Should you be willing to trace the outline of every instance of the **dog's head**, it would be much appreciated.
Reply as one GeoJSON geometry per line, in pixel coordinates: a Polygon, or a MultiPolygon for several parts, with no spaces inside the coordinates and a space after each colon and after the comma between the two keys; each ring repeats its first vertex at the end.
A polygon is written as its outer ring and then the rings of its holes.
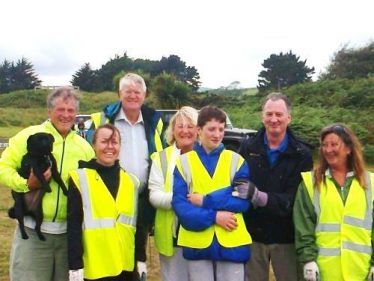
{"type": "Polygon", "coordinates": [[[30,136],[29,137],[27,141],[27,152],[35,155],[48,155],[52,152],[53,148],[54,137],[50,134],[48,133],[40,132],[30,136]]]}

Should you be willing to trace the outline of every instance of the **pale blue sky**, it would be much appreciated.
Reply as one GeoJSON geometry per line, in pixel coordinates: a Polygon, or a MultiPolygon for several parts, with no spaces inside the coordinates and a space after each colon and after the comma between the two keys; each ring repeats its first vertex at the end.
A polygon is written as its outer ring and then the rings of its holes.
{"type": "Polygon", "coordinates": [[[120,0],[67,0],[63,1],[47,0],[13,0],[0,2],[0,60],[17,60],[24,56],[32,62],[44,85],[63,85],[68,84],[73,74],[86,62],[90,62],[95,70],[117,54],[122,54],[126,51],[129,57],[158,60],[163,56],[177,55],[190,66],[194,66],[199,70],[203,87],[215,87],[226,86],[237,79],[245,87],[256,87],[258,75],[262,69],[261,63],[273,53],[292,51],[303,59],[307,59],[307,65],[316,67],[316,75],[325,69],[334,53],[347,43],[352,47],[363,46],[374,39],[374,0],[317,0],[313,1],[295,0],[225,0],[138,0],[134,1],[120,0]]]}

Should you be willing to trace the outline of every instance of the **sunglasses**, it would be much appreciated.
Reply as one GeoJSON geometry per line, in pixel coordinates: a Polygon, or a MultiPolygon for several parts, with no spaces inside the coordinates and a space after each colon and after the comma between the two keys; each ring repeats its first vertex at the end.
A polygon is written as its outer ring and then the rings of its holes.
{"type": "Polygon", "coordinates": [[[321,135],[320,137],[321,141],[329,134],[333,133],[337,135],[343,140],[345,144],[349,144],[352,142],[350,134],[348,133],[348,129],[344,126],[340,124],[334,124],[332,125],[327,127],[322,130],[321,135]]]}

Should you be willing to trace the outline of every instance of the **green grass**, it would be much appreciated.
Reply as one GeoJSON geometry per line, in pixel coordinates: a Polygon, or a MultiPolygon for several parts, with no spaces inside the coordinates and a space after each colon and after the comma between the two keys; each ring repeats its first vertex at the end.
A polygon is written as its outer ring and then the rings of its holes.
{"type": "Polygon", "coordinates": [[[8,218],[7,212],[8,208],[13,204],[10,194],[10,189],[0,185],[0,241],[1,245],[0,250],[0,281],[9,281],[8,275],[9,269],[9,257],[12,238],[14,230],[15,221],[8,218]]]}
{"type": "Polygon", "coordinates": [[[258,89],[256,88],[247,88],[249,89],[245,89],[243,93],[243,95],[247,95],[252,96],[257,94],[258,93],[258,89]]]}
{"type": "Polygon", "coordinates": [[[0,120],[0,127],[29,127],[27,126],[38,124],[44,121],[47,117],[47,112],[46,108],[26,108],[20,109],[12,107],[6,108],[0,108],[0,116],[2,117],[0,120]]]}
{"type": "Polygon", "coordinates": [[[0,137],[7,138],[9,138],[13,136],[20,131],[26,127],[0,127],[0,137]]]}

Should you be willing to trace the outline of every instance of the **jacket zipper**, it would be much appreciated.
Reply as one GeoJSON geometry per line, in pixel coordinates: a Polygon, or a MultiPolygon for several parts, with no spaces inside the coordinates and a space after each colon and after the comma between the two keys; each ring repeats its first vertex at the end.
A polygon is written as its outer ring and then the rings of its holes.
{"type": "MultiPolygon", "coordinates": [[[[60,189],[61,189],[59,185],[58,184],[57,198],[57,202],[55,212],[55,214],[52,221],[55,222],[56,219],[58,214],[59,205],[60,193],[60,189]]],[[[62,174],[62,168],[64,156],[65,144],[65,139],[63,139],[63,143],[62,154],[61,159],[59,172],[61,176],[62,174]]]]}

